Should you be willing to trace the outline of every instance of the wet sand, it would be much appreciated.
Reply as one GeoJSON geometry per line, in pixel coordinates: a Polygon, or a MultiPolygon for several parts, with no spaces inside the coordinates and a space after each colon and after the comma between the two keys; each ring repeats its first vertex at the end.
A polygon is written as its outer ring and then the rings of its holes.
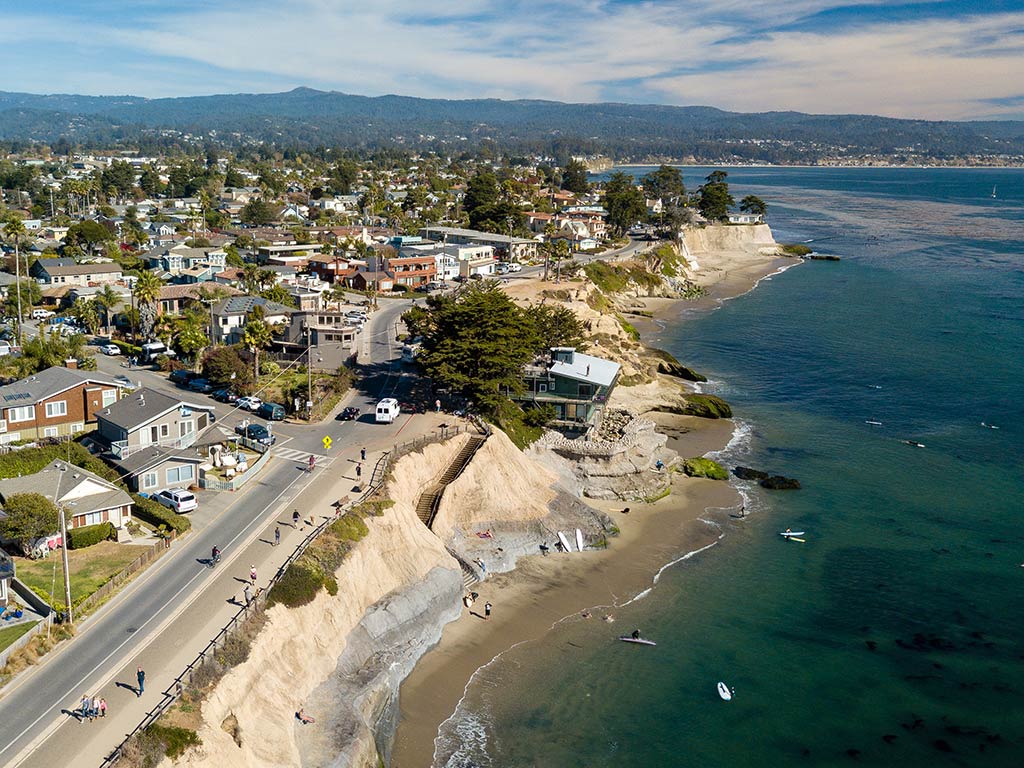
{"type": "MultiPolygon", "coordinates": [[[[622,533],[610,540],[609,549],[523,558],[515,571],[493,576],[472,588],[480,594],[474,606],[445,628],[440,644],[422,658],[401,687],[401,719],[394,746],[392,768],[426,768],[432,764],[434,741],[440,725],[455,710],[474,671],[514,645],[542,637],[563,619],[590,608],[594,622],[651,585],[654,577],[667,562],[715,542],[720,534],[718,524],[740,505],[740,497],[728,483],[678,476],[674,481],[671,495],[651,505],[629,503],[629,514],[622,514],[625,502],[587,502],[608,513],[622,533]],[[494,604],[491,619],[483,619],[485,602],[494,604]]],[[[726,445],[732,422],[696,420],[673,441],[683,456],[694,456],[726,445]]]]}

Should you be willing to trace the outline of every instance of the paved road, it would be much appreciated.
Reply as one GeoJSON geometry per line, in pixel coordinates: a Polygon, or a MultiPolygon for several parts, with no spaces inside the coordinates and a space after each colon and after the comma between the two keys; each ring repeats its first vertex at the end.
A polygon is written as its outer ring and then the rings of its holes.
{"type": "MultiPolygon", "coordinates": [[[[241,589],[240,577],[256,562],[264,584],[286,554],[306,534],[283,526],[284,547],[268,547],[276,520],[291,522],[288,507],[325,512],[340,482],[355,481],[354,466],[360,447],[367,447],[367,472],[380,452],[393,444],[412,419],[404,417],[390,425],[378,425],[366,417],[356,422],[328,421],[319,426],[281,425],[282,444],[259,478],[247,486],[221,514],[190,535],[103,608],[79,626],[79,636],[3,690],[0,705],[0,766],[95,765],[159,699],[158,694],[204,645],[237,607],[228,603],[241,589]],[[105,695],[112,711],[102,724],[80,724],[61,712],[74,706],[84,693],[105,695]],[[147,668],[147,694],[139,700],[122,683],[133,685],[136,662],[147,668]],[[309,452],[324,455],[333,464],[330,471],[303,473],[309,452]],[[205,564],[214,543],[225,552],[225,562],[213,570],[205,564]],[[335,441],[330,451],[324,450],[321,440],[326,433],[335,441]]],[[[403,396],[413,382],[396,364],[395,323],[409,302],[389,300],[366,325],[364,368],[366,375],[350,402],[367,412],[381,394],[403,396]]],[[[157,374],[138,370],[131,374],[148,385],[180,393],[157,374]]],[[[102,368],[124,372],[114,357],[101,361],[102,368]]],[[[218,404],[219,416],[231,418],[227,408],[218,404]]]]}

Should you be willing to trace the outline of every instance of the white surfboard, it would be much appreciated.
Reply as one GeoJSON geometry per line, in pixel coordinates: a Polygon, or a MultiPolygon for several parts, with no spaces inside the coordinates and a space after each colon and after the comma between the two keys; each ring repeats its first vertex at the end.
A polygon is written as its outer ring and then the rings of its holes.
{"type": "Polygon", "coordinates": [[[804,531],[782,531],[779,535],[783,537],[797,537],[806,535],[804,531]]]}
{"type": "Polygon", "coordinates": [[[572,548],[570,544],[568,539],[563,532],[559,531],[557,534],[558,539],[562,546],[565,552],[572,552],[572,548]]]}
{"type": "Polygon", "coordinates": [[[728,687],[725,683],[721,681],[717,683],[717,688],[719,696],[725,701],[730,701],[732,698],[732,693],[728,687]]]}
{"type": "Polygon", "coordinates": [[[581,529],[577,528],[575,532],[576,538],[577,547],[580,552],[584,552],[584,539],[582,534],[581,529]]]}
{"type": "Polygon", "coordinates": [[[652,646],[657,646],[656,642],[642,638],[634,638],[630,636],[620,636],[619,640],[624,642],[643,645],[652,646]]]}

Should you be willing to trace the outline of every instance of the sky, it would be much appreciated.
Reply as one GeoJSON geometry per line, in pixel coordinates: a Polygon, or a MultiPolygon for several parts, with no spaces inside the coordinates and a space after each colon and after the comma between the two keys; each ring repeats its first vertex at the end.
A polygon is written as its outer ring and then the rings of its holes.
{"type": "Polygon", "coordinates": [[[0,90],[155,97],[284,91],[299,86],[367,95],[395,94],[437,98],[536,98],[575,102],[609,101],[711,106],[738,111],[793,110],[814,113],[864,113],[923,119],[1024,118],[1024,0],[926,0],[908,3],[865,0],[447,0],[433,3],[426,0],[60,0],[32,4],[7,0],[0,28],[0,90]]]}

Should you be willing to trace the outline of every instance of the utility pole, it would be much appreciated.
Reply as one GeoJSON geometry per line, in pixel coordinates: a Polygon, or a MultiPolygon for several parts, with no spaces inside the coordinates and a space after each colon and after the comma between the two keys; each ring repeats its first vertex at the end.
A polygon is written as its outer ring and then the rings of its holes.
{"type": "Polygon", "coordinates": [[[59,471],[57,479],[57,487],[54,500],[58,510],[61,532],[62,548],[62,566],[65,590],[67,624],[73,626],[73,621],[68,554],[68,546],[66,518],[64,505],[59,502],[59,492],[61,480],[68,468],[66,464],[60,464],[56,466],[59,471]]]}
{"type": "Polygon", "coordinates": [[[307,419],[312,422],[312,401],[311,378],[312,364],[311,353],[312,331],[308,326],[306,330],[307,338],[307,419]]]}

